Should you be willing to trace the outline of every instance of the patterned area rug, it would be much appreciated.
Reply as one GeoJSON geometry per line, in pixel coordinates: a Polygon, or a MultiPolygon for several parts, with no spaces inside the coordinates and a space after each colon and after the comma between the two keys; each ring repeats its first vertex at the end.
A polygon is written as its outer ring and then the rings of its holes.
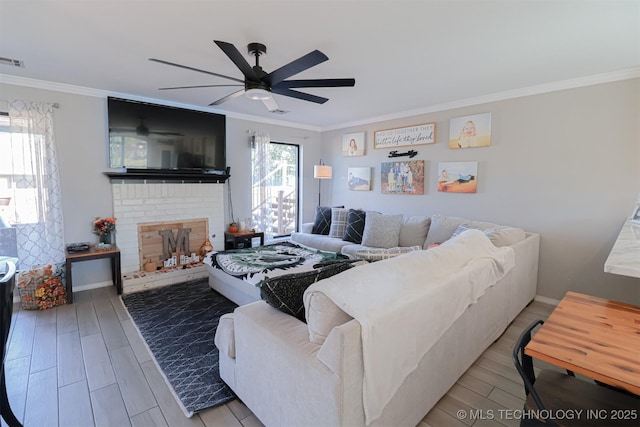
{"type": "Polygon", "coordinates": [[[218,359],[218,351],[214,343],[214,335],[221,315],[234,311],[237,305],[211,289],[208,285],[207,279],[204,279],[121,296],[123,301],[137,327],[152,353],[165,378],[177,397],[185,413],[189,417],[198,411],[225,403],[236,397],[219,376],[218,359]]]}

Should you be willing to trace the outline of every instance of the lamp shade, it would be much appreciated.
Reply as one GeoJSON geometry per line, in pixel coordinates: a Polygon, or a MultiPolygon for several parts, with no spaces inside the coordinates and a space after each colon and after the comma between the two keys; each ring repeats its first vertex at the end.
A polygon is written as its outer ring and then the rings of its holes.
{"type": "Polygon", "coordinates": [[[332,168],[331,166],[323,165],[315,165],[314,168],[314,178],[319,179],[331,179],[332,177],[332,168]]]}

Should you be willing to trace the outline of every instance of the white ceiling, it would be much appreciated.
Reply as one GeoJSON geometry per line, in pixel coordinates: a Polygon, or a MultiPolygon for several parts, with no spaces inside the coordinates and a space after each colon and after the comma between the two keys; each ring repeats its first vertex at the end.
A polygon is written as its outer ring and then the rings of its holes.
{"type": "MultiPolygon", "coordinates": [[[[101,93],[226,113],[232,116],[277,120],[319,129],[329,129],[426,109],[498,93],[640,67],[640,1],[340,1],[316,0],[280,1],[159,1],[126,1],[0,0],[0,56],[24,60],[24,69],[0,64],[0,81],[22,84],[42,84],[27,79],[94,89],[101,93]],[[281,109],[289,111],[286,115],[273,115],[260,102],[238,97],[214,108],[206,105],[232,92],[237,88],[216,88],[158,91],[159,87],[189,85],[228,84],[229,80],[148,61],[153,57],[240,78],[241,73],[212,41],[216,39],[232,43],[245,55],[248,42],[262,42],[269,51],[260,61],[267,73],[317,48],[330,60],[297,75],[291,79],[355,77],[356,86],[352,88],[318,88],[305,91],[331,99],[322,105],[274,95],[281,109]]],[[[253,65],[253,58],[247,54],[246,59],[253,65]]]]}

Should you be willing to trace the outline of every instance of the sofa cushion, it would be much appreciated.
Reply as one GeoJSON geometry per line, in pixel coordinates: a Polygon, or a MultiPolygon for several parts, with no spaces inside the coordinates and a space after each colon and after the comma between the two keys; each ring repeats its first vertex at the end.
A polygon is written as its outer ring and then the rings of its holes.
{"type": "Polygon", "coordinates": [[[509,246],[522,240],[526,237],[524,230],[513,227],[497,227],[499,228],[491,227],[492,228],[475,227],[469,224],[461,224],[456,229],[452,235],[452,238],[470,229],[479,229],[484,232],[494,245],[498,247],[505,246],[509,246]]]}
{"type": "Polygon", "coordinates": [[[353,318],[341,309],[330,299],[324,294],[320,292],[313,292],[309,298],[308,307],[306,307],[306,320],[309,332],[309,341],[316,344],[322,345],[333,328],[343,324],[353,319],[353,318]]]}
{"type": "Polygon", "coordinates": [[[466,218],[450,216],[436,215],[431,216],[431,222],[426,240],[423,246],[426,249],[430,244],[437,243],[442,243],[450,239],[453,233],[459,225],[465,223],[471,225],[475,228],[501,228],[501,226],[493,223],[477,221],[472,221],[466,218]]]}
{"type": "Polygon", "coordinates": [[[345,233],[346,226],[347,222],[347,215],[349,210],[345,208],[331,208],[331,222],[330,227],[329,236],[342,239],[345,233]]]}
{"type": "Polygon", "coordinates": [[[336,238],[329,237],[328,235],[311,234],[307,233],[295,232],[291,234],[291,241],[306,246],[323,251],[334,252],[340,252],[344,246],[352,245],[352,243],[336,238]]]}
{"type": "Polygon", "coordinates": [[[348,211],[345,232],[343,238],[344,241],[348,241],[353,243],[360,244],[362,241],[364,231],[366,216],[366,212],[362,210],[350,209],[348,211]]]}
{"type": "Polygon", "coordinates": [[[366,246],[381,248],[390,248],[398,246],[400,229],[403,216],[402,214],[386,215],[373,211],[366,212],[366,219],[363,237],[362,244],[366,246]]]}
{"type": "Polygon", "coordinates": [[[316,206],[315,218],[312,230],[312,233],[315,234],[328,235],[330,230],[331,218],[331,207],[316,206]]]}
{"type": "Polygon", "coordinates": [[[261,298],[271,306],[304,322],[305,320],[305,311],[303,301],[304,292],[311,284],[328,277],[335,275],[352,267],[352,261],[343,261],[341,262],[335,262],[307,272],[287,274],[266,279],[261,282],[260,287],[261,298]]]}
{"type": "Polygon", "coordinates": [[[399,237],[399,246],[404,247],[414,246],[416,245],[423,246],[426,240],[431,222],[431,218],[426,216],[411,216],[403,219],[400,230],[399,237]]]}

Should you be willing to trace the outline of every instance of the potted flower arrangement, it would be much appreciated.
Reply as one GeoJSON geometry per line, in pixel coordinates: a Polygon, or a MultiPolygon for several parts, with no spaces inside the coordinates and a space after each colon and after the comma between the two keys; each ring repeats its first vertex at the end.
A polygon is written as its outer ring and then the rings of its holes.
{"type": "Polygon", "coordinates": [[[110,217],[102,219],[104,218],[97,217],[93,224],[93,233],[100,236],[100,244],[109,245],[112,243],[112,235],[115,231],[116,227],[116,218],[110,217]]]}

